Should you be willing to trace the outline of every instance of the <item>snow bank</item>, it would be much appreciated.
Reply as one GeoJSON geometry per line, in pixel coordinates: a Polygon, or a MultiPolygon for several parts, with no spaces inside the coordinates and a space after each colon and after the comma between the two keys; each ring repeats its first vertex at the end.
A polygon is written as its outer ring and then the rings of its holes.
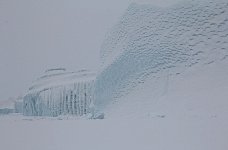
{"type": "Polygon", "coordinates": [[[164,84],[158,81],[168,80],[169,76],[181,74],[193,66],[199,66],[208,65],[228,58],[228,2],[225,0],[220,0],[216,1],[212,0],[205,1],[195,0],[193,1],[187,1],[173,6],[169,8],[158,8],[148,5],[140,5],[135,3],[130,6],[119,22],[108,35],[102,47],[101,53],[102,63],[101,71],[98,75],[95,86],[95,104],[98,110],[102,110],[110,104],[118,102],[120,97],[122,97],[130,92],[137,86],[144,83],[146,79],[150,79],[154,80],[154,84],[164,84]]]}
{"type": "Polygon", "coordinates": [[[181,74],[169,76],[162,76],[158,79],[154,79],[153,77],[147,79],[144,84],[141,84],[138,86],[127,95],[120,98],[116,101],[107,106],[103,111],[106,118],[124,118],[128,119],[133,118],[138,119],[143,118],[147,119],[154,118],[165,118],[182,119],[187,118],[210,119],[214,119],[219,118],[224,120],[224,122],[227,122],[228,106],[227,99],[228,95],[227,90],[228,92],[228,69],[226,69],[228,65],[228,59],[211,64],[210,65],[198,66],[194,66],[190,68],[181,74]]]}

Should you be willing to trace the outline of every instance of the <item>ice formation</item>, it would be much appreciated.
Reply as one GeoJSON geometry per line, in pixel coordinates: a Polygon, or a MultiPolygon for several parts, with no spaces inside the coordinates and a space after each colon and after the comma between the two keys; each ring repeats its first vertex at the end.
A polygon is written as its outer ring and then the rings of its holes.
{"type": "Polygon", "coordinates": [[[23,97],[18,97],[15,101],[14,105],[15,113],[23,113],[23,97]]]}
{"type": "Polygon", "coordinates": [[[117,25],[108,34],[102,46],[101,54],[102,66],[97,78],[95,85],[95,104],[99,112],[109,104],[116,102],[117,98],[127,94],[132,89],[139,84],[144,82],[148,77],[159,78],[162,72],[168,74],[167,76],[180,74],[188,68],[193,66],[210,64],[228,58],[228,0],[210,0],[206,1],[200,0],[194,0],[190,1],[187,1],[168,8],[156,8],[150,5],[132,4],[127,10],[117,25]]]}
{"type": "Polygon", "coordinates": [[[127,94],[137,86],[143,83],[149,78],[155,80],[157,84],[162,84],[156,80],[165,81],[169,76],[183,73],[187,69],[193,66],[211,64],[217,61],[227,59],[228,57],[228,2],[224,0],[215,1],[211,0],[206,1],[200,0],[190,0],[167,8],[158,8],[151,5],[139,4],[135,3],[131,4],[119,22],[108,34],[102,46],[100,55],[102,64],[99,72],[96,77],[94,73],[88,72],[84,70],[77,72],[68,72],[63,68],[51,69],[46,71],[44,76],[40,77],[29,89],[29,91],[24,98],[23,111],[24,115],[40,115],[57,116],[63,114],[72,114],[80,116],[87,113],[90,105],[93,112],[101,112],[108,105],[117,101],[121,97],[127,94]]]}
{"type": "Polygon", "coordinates": [[[84,115],[88,112],[88,108],[93,98],[94,89],[93,91],[94,84],[95,74],[91,72],[85,70],[81,70],[77,72],[68,72],[63,68],[58,68],[56,69],[50,69],[46,71],[44,75],[35,81],[24,98],[23,115],[40,116],[56,116],[66,114],[70,114],[80,116],[84,115]]]}

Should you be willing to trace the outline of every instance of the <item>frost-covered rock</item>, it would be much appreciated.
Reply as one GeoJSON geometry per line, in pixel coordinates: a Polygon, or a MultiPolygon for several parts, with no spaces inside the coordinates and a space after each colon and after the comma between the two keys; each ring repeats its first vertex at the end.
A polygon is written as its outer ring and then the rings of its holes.
{"type": "Polygon", "coordinates": [[[228,0],[191,0],[184,2],[168,8],[156,8],[150,5],[132,4],[127,10],[119,22],[109,33],[102,47],[101,53],[102,65],[100,73],[98,75],[95,86],[95,105],[99,111],[106,107],[109,103],[115,103],[117,98],[127,94],[132,89],[139,84],[144,82],[149,77],[154,79],[160,77],[162,72],[168,76],[182,73],[185,69],[198,65],[205,65],[228,58],[228,0]]]}
{"type": "Polygon", "coordinates": [[[23,115],[40,116],[56,116],[64,114],[69,114],[81,116],[87,113],[89,104],[90,104],[93,98],[94,88],[94,84],[95,74],[91,72],[85,70],[81,70],[77,72],[66,72],[66,70],[62,68],[55,69],[51,69],[46,71],[44,75],[35,81],[24,98],[23,115]]]}

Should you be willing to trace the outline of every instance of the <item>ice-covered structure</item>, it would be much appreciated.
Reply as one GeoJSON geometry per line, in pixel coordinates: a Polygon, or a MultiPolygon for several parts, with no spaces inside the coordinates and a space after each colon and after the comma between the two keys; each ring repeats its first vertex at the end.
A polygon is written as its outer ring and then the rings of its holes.
{"type": "Polygon", "coordinates": [[[77,115],[80,116],[85,114],[88,112],[88,108],[90,104],[93,99],[94,89],[93,91],[95,76],[95,74],[91,72],[85,70],[81,70],[76,72],[66,72],[66,69],[62,68],[55,69],[51,69],[47,70],[43,76],[37,79],[29,89],[29,90],[25,97],[24,96],[23,113],[24,115],[39,116],[55,116],[67,114],[77,115]]]}

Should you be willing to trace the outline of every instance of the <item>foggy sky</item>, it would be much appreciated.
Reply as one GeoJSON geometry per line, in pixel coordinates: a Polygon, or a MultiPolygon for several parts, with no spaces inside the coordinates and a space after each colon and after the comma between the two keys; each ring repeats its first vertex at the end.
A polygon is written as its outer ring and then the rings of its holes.
{"type": "MultiPolygon", "coordinates": [[[[41,75],[46,69],[58,67],[64,67],[71,71],[75,71],[81,69],[87,69],[96,71],[99,65],[99,53],[101,44],[104,39],[105,34],[118,20],[133,0],[0,0],[0,100],[5,100],[11,97],[15,97],[26,92],[32,81],[41,75]]],[[[172,0],[137,0],[141,2],[152,2],[156,5],[165,6],[173,2],[172,0]]]]}

